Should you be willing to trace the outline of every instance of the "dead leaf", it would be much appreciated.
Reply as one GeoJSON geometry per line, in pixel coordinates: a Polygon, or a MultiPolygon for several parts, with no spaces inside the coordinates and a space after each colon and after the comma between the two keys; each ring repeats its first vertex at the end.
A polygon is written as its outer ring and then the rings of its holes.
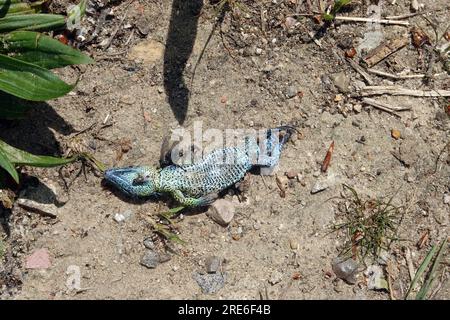
{"type": "Polygon", "coordinates": [[[327,152],[324,160],[322,164],[321,171],[325,173],[326,172],[327,172],[329,166],[331,161],[332,154],[334,151],[334,141],[333,141],[330,146],[327,152]]]}
{"type": "Polygon", "coordinates": [[[287,179],[286,177],[279,177],[277,174],[276,179],[276,181],[277,185],[280,190],[280,196],[281,198],[285,198],[286,194],[286,191],[287,181],[283,181],[284,179],[288,180],[287,179]]]}
{"type": "Polygon", "coordinates": [[[356,49],[353,47],[350,49],[345,51],[345,56],[349,58],[353,58],[357,53],[356,49]]]}
{"type": "Polygon", "coordinates": [[[411,30],[412,40],[413,45],[417,48],[419,48],[426,44],[430,44],[430,40],[428,35],[421,29],[417,27],[413,27],[411,30]]]}
{"type": "Polygon", "coordinates": [[[429,239],[429,230],[426,230],[421,236],[419,240],[416,245],[418,249],[422,249],[425,246],[429,239]]]}

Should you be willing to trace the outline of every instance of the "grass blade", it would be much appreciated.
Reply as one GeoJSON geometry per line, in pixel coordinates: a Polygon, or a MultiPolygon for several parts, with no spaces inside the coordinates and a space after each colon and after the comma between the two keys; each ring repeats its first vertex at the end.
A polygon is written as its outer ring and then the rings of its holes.
{"type": "Polygon", "coordinates": [[[16,183],[19,183],[19,177],[18,173],[15,168],[13,164],[13,163],[10,162],[8,158],[2,150],[0,148],[0,168],[2,168],[12,176],[16,183]]]}
{"type": "Polygon", "coordinates": [[[405,299],[406,300],[415,286],[418,281],[427,268],[436,252],[438,248],[437,245],[434,245],[425,258],[417,271],[406,294],[405,299]]]}
{"type": "Polygon", "coordinates": [[[439,250],[433,264],[429,273],[426,281],[416,296],[416,300],[422,300],[426,298],[426,296],[430,289],[435,279],[435,276],[437,268],[440,263],[443,253],[445,250],[447,246],[447,239],[444,239],[441,244],[439,248],[439,250]]]}

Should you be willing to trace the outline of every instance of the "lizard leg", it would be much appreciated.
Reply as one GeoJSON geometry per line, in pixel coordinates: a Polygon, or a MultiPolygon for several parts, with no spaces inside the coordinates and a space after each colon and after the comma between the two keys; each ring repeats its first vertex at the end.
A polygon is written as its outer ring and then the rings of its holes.
{"type": "Polygon", "coordinates": [[[175,200],[184,206],[188,207],[207,206],[211,204],[218,196],[218,195],[214,193],[198,198],[187,197],[179,190],[172,190],[171,193],[175,200]]]}
{"type": "Polygon", "coordinates": [[[294,129],[288,126],[272,129],[267,131],[267,138],[263,141],[258,160],[258,165],[265,167],[273,167],[277,165],[281,156],[281,152],[286,142],[288,141],[294,130],[294,129]],[[280,140],[279,135],[280,130],[284,130],[285,133],[280,140]]]}

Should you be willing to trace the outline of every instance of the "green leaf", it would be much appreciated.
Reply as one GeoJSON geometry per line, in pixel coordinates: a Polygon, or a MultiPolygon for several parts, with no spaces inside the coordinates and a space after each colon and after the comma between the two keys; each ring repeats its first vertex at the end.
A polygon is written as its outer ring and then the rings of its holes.
{"type": "Polygon", "coordinates": [[[34,101],[44,101],[53,99],[64,95],[71,91],[74,86],[67,84],[51,72],[41,67],[13,58],[0,54],[0,89],[8,93],[23,99],[34,101]]]}
{"type": "Polygon", "coordinates": [[[324,12],[322,16],[324,20],[328,21],[332,21],[335,17],[338,12],[345,6],[349,4],[352,0],[335,0],[335,2],[329,14],[324,12]]]}
{"type": "Polygon", "coordinates": [[[61,158],[49,156],[42,156],[34,155],[19,149],[15,148],[0,140],[0,151],[5,155],[9,162],[15,165],[27,165],[37,167],[53,167],[67,164],[78,160],[78,156],[73,157],[69,158],[61,158]]]}
{"type": "Polygon", "coordinates": [[[76,50],[50,37],[36,32],[26,31],[16,31],[0,37],[0,51],[8,51],[8,53],[15,53],[14,58],[24,61],[49,69],[58,68],[70,65],[83,64],[87,64],[95,62],[91,58],[76,50]]]}
{"type": "Polygon", "coordinates": [[[17,172],[14,166],[9,160],[5,153],[3,152],[1,148],[0,149],[0,167],[2,168],[11,175],[14,179],[16,183],[19,183],[19,177],[17,172]]]}
{"type": "Polygon", "coordinates": [[[30,2],[32,3],[20,2],[13,3],[11,1],[7,2],[0,3],[0,17],[3,17],[7,15],[15,14],[36,13],[42,10],[42,4],[46,1],[30,2]]]}
{"type": "Polygon", "coordinates": [[[72,30],[72,27],[76,25],[79,21],[85,14],[87,5],[87,0],[81,0],[79,4],[78,5],[71,8],[68,13],[67,22],[66,24],[69,30],[72,30]]]}
{"type": "Polygon", "coordinates": [[[0,6],[2,6],[10,4],[20,3],[20,2],[24,0],[0,0],[0,6]]]}
{"type": "Polygon", "coordinates": [[[432,285],[436,277],[436,273],[438,265],[440,264],[443,253],[447,248],[447,238],[445,238],[441,243],[439,250],[432,266],[430,271],[424,284],[416,296],[416,300],[421,300],[426,299],[427,294],[431,288],[432,285]]]}
{"type": "Polygon", "coordinates": [[[0,18],[0,33],[2,33],[17,30],[40,31],[49,31],[59,29],[64,27],[66,23],[66,19],[63,15],[43,14],[22,14],[20,15],[9,15],[3,18],[0,18]]]}
{"type": "Polygon", "coordinates": [[[430,263],[438,248],[435,244],[425,258],[419,267],[414,277],[406,294],[405,298],[406,300],[413,289],[423,273],[424,273],[430,263]]]}

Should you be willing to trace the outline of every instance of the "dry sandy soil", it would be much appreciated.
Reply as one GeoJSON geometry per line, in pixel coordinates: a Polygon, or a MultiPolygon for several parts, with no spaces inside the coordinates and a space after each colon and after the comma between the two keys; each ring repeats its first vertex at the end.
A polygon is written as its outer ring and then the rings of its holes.
{"type": "MultiPolygon", "coordinates": [[[[170,0],[96,1],[82,25],[87,31],[80,48],[97,59],[94,65],[58,70],[59,74],[72,82],[81,74],[76,90],[65,97],[37,106],[27,120],[0,123],[0,137],[11,144],[38,154],[63,154],[73,149],[83,149],[92,153],[109,167],[146,164],[158,167],[162,142],[179,125],[191,130],[195,121],[202,121],[203,128],[269,128],[284,124],[297,125],[299,132],[284,150],[276,176],[292,171],[299,176],[287,182],[285,197],[281,197],[275,176],[250,175],[243,194],[231,190],[225,197],[237,212],[229,226],[223,227],[211,220],[204,211],[186,212],[174,221],[184,244],[166,242],[155,236],[145,218],[176,205],[167,199],[135,203],[117,195],[102,184],[101,174],[78,163],[59,169],[24,169],[25,178],[17,197],[38,197],[40,202],[57,205],[53,209],[57,217],[48,217],[27,211],[16,204],[11,212],[1,208],[3,229],[0,233],[5,247],[0,268],[0,298],[8,299],[260,299],[402,299],[411,281],[409,266],[416,270],[432,246],[449,236],[450,155],[449,144],[450,120],[447,98],[380,95],[372,98],[396,107],[408,108],[397,116],[362,104],[358,93],[367,81],[348,64],[343,53],[354,47],[359,54],[353,60],[368,54],[361,46],[375,47],[380,43],[406,35],[410,39],[410,26],[384,25],[374,32],[367,23],[338,21],[325,29],[308,16],[294,16],[296,12],[309,13],[305,1],[297,8],[297,0],[238,1],[243,4],[222,15],[209,2],[170,0]],[[331,263],[339,254],[348,238],[346,231],[332,232],[331,226],[345,221],[344,184],[351,186],[364,198],[392,198],[393,204],[406,207],[396,235],[400,240],[393,243],[381,261],[368,261],[368,265],[380,265],[391,286],[391,294],[384,290],[370,290],[363,263],[353,285],[336,278],[331,263]],[[204,272],[209,256],[224,258],[221,269],[225,276],[224,287],[213,294],[203,293],[194,275],[204,272]],[[156,251],[170,259],[152,270],[139,263],[146,250],[143,241],[149,237],[155,241],[156,251]],[[48,249],[52,266],[43,270],[26,269],[24,262],[27,256],[42,248],[48,249]],[[319,171],[332,140],[336,145],[327,174],[319,171]],[[192,83],[194,70],[218,16],[220,21],[199,63],[192,83]],[[68,285],[79,269],[81,281],[76,289],[68,285]],[[314,194],[310,192],[319,183],[327,189],[314,194]],[[115,220],[117,213],[127,218],[120,223],[115,220]],[[398,130],[401,137],[393,137],[392,130],[398,130]],[[425,234],[424,245],[416,245],[425,234]]],[[[424,14],[405,19],[429,34],[431,44],[416,48],[411,42],[373,67],[392,74],[427,74],[425,79],[391,79],[371,74],[374,85],[395,85],[418,90],[450,90],[450,82],[443,62],[433,52],[436,27],[440,46],[449,42],[442,36],[450,20],[449,2],[445,0],[425,2],[424,14]]],[[[446,253],[433,288],[433,299],[449,299],[448,258],[446,253]]],[[[379,2],[382,17],[411,13],[409,0],[379,2]]],[[[368,6],[377,1],[355,1],[340,15],[368,17],[368,6]]],[[[56,1],[51,9],[62,12],[69,1],[56,1]]]]}

